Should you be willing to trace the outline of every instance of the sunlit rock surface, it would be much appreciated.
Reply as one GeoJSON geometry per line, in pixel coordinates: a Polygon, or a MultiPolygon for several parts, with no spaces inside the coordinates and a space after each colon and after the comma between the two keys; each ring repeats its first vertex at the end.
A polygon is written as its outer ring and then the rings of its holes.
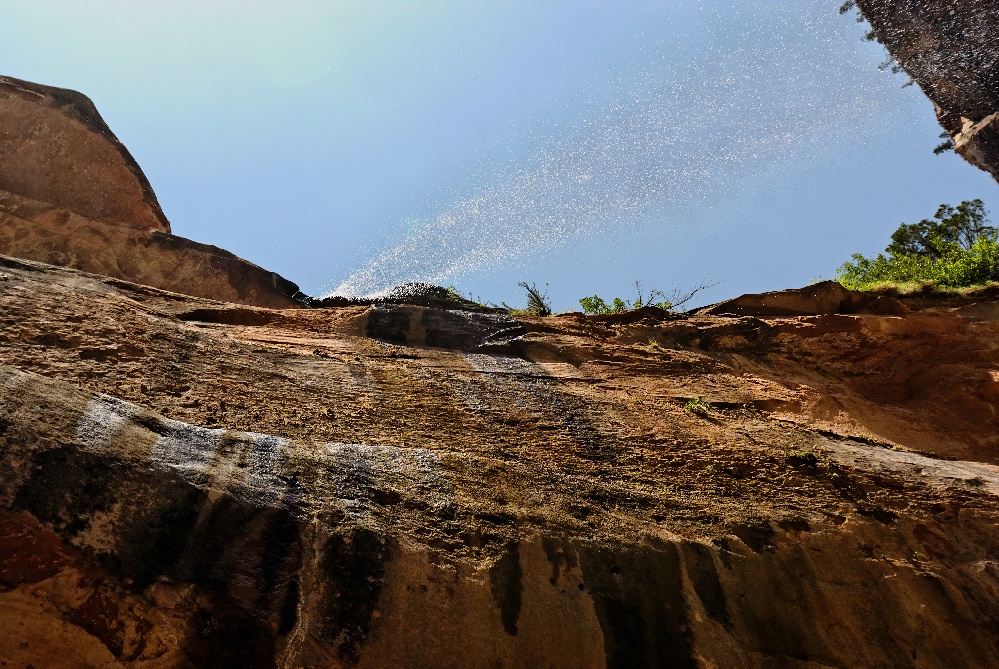
{"type": "Polygon", "coordinates": [[[221,249],[170,235],[170,225],[140,167],[103,121],[92,102],[83,94],[0,76],[0,253],[97,273],[183,293],[220,300],[277,308],[296,306],[297,285],[221,249]]]}
{"type": "Polygon", "coordinates": [[[652,309],[612,316],[523,319],[405,305],[281,311],[221,304],[21,260],[0,259],[0,658],[10,666],[61,667],[977,667],[999,665],[999,304],[994,297],[903,299],[904,315],[873,313],[854,295],[831,286],[738,300],[700,315],[678,316],[652,309]],[[753,303],[797,311],[795,316],[753,316],[753,303]]]}
{"type": "Polygon", "coordinates": [[[220,250],[171,236],[141,173],[81,95],[0,79],[1,160],[36,171],[0,185],[0,250],[0,284],[0,665],[48,668],[301,667],[999,667],[999,295],[898,298],[855,293],[828,282],[797,291],[745,296],[684,316],[649,308],[617,315],[520,318],[426,296],[414,304],[329,302],[325,309],[267,308],[296,305],[281,279],[220,250]],[[115,189],[92,191],[103,173],[115,189]],[[80,159],[53,157],[63,145],[80,159]]]}
{"type": "Polygon", "coordinates": [[[857,5],[870,23],[877,38],[912,77],[934,103],[939,120],[954,141],[956,151],[968,161],[999,179],[999,61],[999,13],[994,0],[857,0],[857,5]]]}

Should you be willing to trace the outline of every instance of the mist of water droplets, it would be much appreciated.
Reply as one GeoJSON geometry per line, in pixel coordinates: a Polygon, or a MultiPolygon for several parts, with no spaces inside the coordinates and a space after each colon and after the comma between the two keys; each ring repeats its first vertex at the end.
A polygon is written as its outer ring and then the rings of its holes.
{"type": "Polygon", "coordinates": [[[447,285],[463,275],[518,263],[554,251],[569,241],[619,228],[654,214],[665,234],[677,222],[674,212],[706,198],[720,198],[734,184],[804,152],[821,151],[824,141],[842,141],[862,120],[877,113],[883,87],[897,87],[900,80],[869,73],[869,56],[862,55],[856,28],[836,12],[836,2],[819,8],[812,2],[749,3],[735,10],[707,1],[714,10],[705,31],[685,45],[661,45],[635,50],[634,62],[611,68],[581,99],[568,102],[583,111],[572,127],[552,133],[525,161],[483,174],[481,184],[407,229],[400,240],[388,246],[339,283],[330,294],[368,295],[411,280],[447,285]]]}

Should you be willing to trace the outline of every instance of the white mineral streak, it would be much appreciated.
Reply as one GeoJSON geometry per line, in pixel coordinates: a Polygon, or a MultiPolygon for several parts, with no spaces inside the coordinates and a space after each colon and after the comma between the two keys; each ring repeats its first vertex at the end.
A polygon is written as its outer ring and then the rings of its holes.
{"type": "Polygon", "coordinates": [[[979,491],[987,491],[994,495],[999,495],[999,466],[986,463],[940,459],[911,452],[898,450],[851,441],[839,441],[824,438],[822,442],[824,454],[837,463],[863,471],[894,471],[916,477],[926,483],[940,488],[971,487],[979,491]]]}
{"type": "Polygon", "coordinates": [[[160,419],[163,430],[151,452],[152,461],[179,474],[183,479],[215,494],[224,492],[253,505],[286,507],[297,499],[297,495],[289,489],[289,480],[284,474],[283,462],[290,447],[289,440],[268,435],[205,428],[167,419],[160,419]]]}
{"type": "Polygon", "coordinates": [[[466,353],[464,356],[469,365],[477,372],[485,374],[524,375],[531,376],[548,376],[547,370],[535,363],[519,358],[498,356],[482,354],[466,353]]]}
{"type": "Polygon", "coordinates": [[[148,414],[141,424],[134,421],[144,410],[140,407],[106,395],[97,394],[89,401],[76,427],[76,441],[83,447],[105,449],[115,447],[124,427],[131,422],[137,430],[151,430],[158,435],[149,453],[150,462],[161,470],[168,470],[191,484],[208,491],[212,499],[223,492],[252,505],[289,508],[303,496],[302,484],[323,488],[320,498],[339,507],[349,516],[359,521],[370,521],[373,507],[383,505],[387,495],[418,500],[429,508],[438,509],[452,502],[454,497],[438,456],[427,449],[410,449],[380,445],[335,443],[326,445],[317,451],[276,436],[206,428],[148,414]],[[313,482],[302,481],[296,468],[306,466],[317,473],[313,482]],[[293,459],[288,456],[299,448],[301,453],[293,459]]]}
{"type": "Polygon", "coordinates": [[[76,427],[75,436],[75,441],[82,446],[97,449],[103,449],[114,444],[119,433],[126,424],[143,410],[137,406],[105,394],[96,394],[89,401],[76,427]]]}
{"type": "Polygon", "coordinates": [[[443,472],[443,466],[437,454],[425,449],[363,444],[330,443],[325,446],[330,457],[325,479],[326,493],[345,513],[356,521],[371,522],[371,508],[384,504],[384,495],[392,495],[420,502],[435,511],[453,502],[454,496],[452,487],[443,472]]]}

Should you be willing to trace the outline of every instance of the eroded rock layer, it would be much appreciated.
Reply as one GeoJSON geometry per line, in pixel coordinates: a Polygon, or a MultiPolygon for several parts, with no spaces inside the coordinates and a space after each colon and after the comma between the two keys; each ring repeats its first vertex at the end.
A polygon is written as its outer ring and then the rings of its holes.
{"type": "Polygon", "coordinates": [[[999,14],[994,0],[857,0],[857,5],[870,23],[877,38],[934,103],[940,122],[953,139],[956,151],[968,161],[999,179],[999,14]]]}
{"type": "Polygon", "coordinates": [[[400,305],[283,311],[220,304],[25,261],[0,259],[0,607],[0,657],[11,666],[80,667],[978,667],[999,664],[999,337],[999,302],[987,295],[946,301],[870,299],[827,284],[809,290],[735,300],[698,315],[678,316],[652,309],[605,317],[573,315],[536,319],[400,305]]]}
{"type": "Polygon", "coordinates": [[[296,284],[218,248],[170,235],[170,226],[138,164],[102,120],[92,102],[83,94],[0,76],[0,253],[110,276],[191,295],[274,308],[296,307],[295,295],[301,295],[296,284]]]}

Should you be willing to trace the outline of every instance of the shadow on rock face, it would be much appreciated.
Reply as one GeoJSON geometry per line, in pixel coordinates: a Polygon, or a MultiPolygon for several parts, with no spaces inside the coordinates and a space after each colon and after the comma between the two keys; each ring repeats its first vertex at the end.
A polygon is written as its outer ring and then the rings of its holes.
{"type": "Polygon", "coordinates": [[[317,597],[321,626],[318,632],[321,639],[335,649],[341,659],[356,663],[359,649],[369,632],[381,593],[386,563],[390,560],[392,552],[390,542],[384,536],[364,527],[356,527],[347,532],[330,536],[322,550],[319,565],[319,572],[322,576],[317,597]]]}
{"type": "Polygon", "coordinates": [[[503,314],[480,313],[457,310],[447,310],[405,305],[376,305],[360,317],[363,321],[364,334],[369,337],[389,342],[416,347],[432,347],[472,352],[485,349],[496,350],[507,345],[526,333],[524,326],[510,316],[503,314]]]}
{"type": "Polygon", "coordinates": [[[675,545],[665,544],[658,548],[635,547],[624,550],[609,550],[603,547],[586,547],[579,550],[579,558],[587,589],[593,600],[603,632],[607,669],[624,669],[670,667],[695,669],[698,665],[693,656],[679,554],[675,545]]]}

